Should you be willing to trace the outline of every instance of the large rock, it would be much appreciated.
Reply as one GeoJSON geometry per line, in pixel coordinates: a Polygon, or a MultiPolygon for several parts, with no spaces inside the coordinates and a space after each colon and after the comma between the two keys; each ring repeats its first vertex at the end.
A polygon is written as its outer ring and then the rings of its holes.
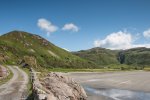
{"type": "Polygon", "coordinates": [[[2,78],[6,78],[7,77],[9,73],[8,74],[8,69],[0,65],[0,80],[2,78]]]}
{"type": "Polygon", "coordinates": [[[47,95],[47,99],[50,100],[86,100],[87,96],[83,88],[73,80],[73,79],[66,76],[64,76],[59,73],[54,73],[52,72],[48,74],[47,77],[43,78],[45,79],[40,79],[40,81],[43,86],[44,87],[50,92],[47,95]]]}

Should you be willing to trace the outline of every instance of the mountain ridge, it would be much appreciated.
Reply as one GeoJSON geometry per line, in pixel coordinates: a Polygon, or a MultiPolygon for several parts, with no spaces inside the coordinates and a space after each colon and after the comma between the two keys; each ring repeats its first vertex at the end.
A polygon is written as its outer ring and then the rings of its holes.
{"type": "Polygon", "coordinates": [[[89,50],[83,50],[75,52],[71,52],[74,54],[80,57],[94,62],[99,65],[102,65],[107,66],[113,64],[117,64],[115,65],[122,64],[137,66],[150,66],[150,48],[142,47],[133,48],[124,50],[112,50],[99,47],[95,47],[97,48],[87,49],[89,50]]]}

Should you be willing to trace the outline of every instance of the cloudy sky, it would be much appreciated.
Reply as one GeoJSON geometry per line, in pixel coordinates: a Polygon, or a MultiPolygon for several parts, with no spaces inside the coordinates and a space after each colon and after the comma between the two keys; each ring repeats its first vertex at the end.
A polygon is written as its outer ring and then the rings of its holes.
{"type": "Polygon", "coordinates": [[[13,30],[17,30],[26,31],[32,33],[37,34],[49,40],[49,41],[62,48],[64,48],[70,51],[74,51],[92,48],[95,47],[102,47],[112,49],[125,49],[137,47],[150,47],[150,0],[0,0],[0,34],[6,33],[13,30]]]}

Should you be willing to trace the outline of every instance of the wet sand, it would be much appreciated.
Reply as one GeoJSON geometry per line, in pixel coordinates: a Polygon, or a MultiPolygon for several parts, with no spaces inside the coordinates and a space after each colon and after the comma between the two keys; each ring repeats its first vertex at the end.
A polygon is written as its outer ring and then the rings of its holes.
{"type": "MultiPolygon", "coordinates": [[[[103,90],[104,89],[113,89],[124,90],[128,90],[130,94],[128,95],[130,96],[132,92],[132,94],[136,94],[143,93],[141,94],[148,93],[148,96],[149,98],[150,88],[150,84],[149,86],[150,80],[150,72],[138,71],[133,71],[131,72],[109,72],[105,73],[85,72],[68,73],[67,75],[71,77],[80,84],[85,87],[89,87],[95,89],[103,90]]],[[[101,94],[96,94],[92,92],[90,92],[85,89],[87,93],[88,96],[88,100],[123,100],[121,99],[114,99],[111,97],[101,94]]],[[[129,99],[132,100],[142,100],[140,99],[134,99],[134,96],[133,99],[129,99]]],[[[147,99],[142,99],[145,100],[149,100],[147,99]]],[[[147,95],[143,95],[143,96],[147,96],[147,95]]],[[[127,99],[122,99],[125,100],[127,99]]],[[[123,94],[122,96],[124,96],[123,94]]]]}

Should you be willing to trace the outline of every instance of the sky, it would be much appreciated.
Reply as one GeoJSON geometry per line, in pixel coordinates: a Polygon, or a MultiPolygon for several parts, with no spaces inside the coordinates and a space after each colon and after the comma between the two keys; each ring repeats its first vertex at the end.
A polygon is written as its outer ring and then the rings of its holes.
{"type": "Polygon", "coordinates": [[[15,30],[24,31],[36,34],[41,36],[45,38],[54,44],[69,51],[73,51],[84,50],[89,49],[95,47],[101,47],[111,49],[127,49],[137,47],[150,47],[150,0],[0,0],[0,35],[15,30]]]}

